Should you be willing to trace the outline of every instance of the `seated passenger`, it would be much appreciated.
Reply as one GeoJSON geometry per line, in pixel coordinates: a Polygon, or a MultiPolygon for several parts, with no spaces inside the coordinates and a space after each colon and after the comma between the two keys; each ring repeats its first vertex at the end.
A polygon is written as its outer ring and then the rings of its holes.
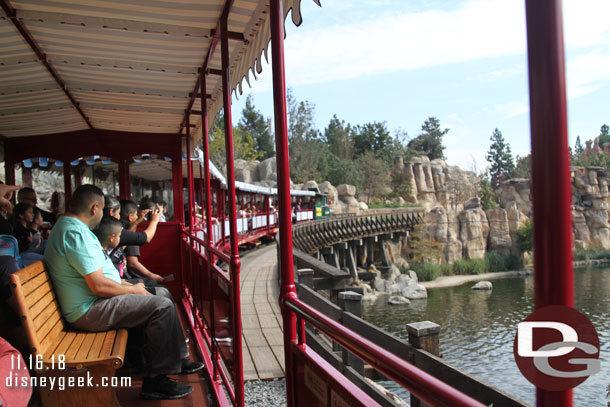
{"type": "Polygon", "coordinates": [[[155,279],[149,277],[143,278],[139,278],[131,274],[127,270],[127,262],[126,257],[119,243],[121,239],[121,235],[124,231],[122,222],[115,218],[108,215],[104,215],[100,223],[93,231],[97,237],[104,250],[104,254],[110,258],[116,270],[119,274],[120,278],[126,280],[128,283],[135,284],[142,282],[151,294],[163,295],[173,301],[173,298],[167,289],[159,284],[155,279]]]}
{"type": "Polygon", "coordinates": [[[203,365],[184,359],[188,354],[179,320],[172,301],[157,295],[151,295],[142,284],[131,285],[122,282],[117,272],[110,273],[106,270],[115,270],[114,265],[104,254],[98,239],[91,231],[101,220],[104,206],[104,196],[100,189],[92,185],[82,185],[75,190],[71,203],[71,211],[59,219],[51,233],[44,258],[49,270],[64,318],[76,328],[94,332],[120,328],[144,327],[146,335],[144,350],[147,366],[147,374],[143,381],[140,397],[147,399],[172,399],[184,397],[193,391],[192,387],[175,382],[165,375],[179,373],[188,374],[202,369],[203,365]]]}
{"type": "Polygon", "coordinates": [[[156,209],[159,211],[160,215],[160,222],[165,222],[167,221],[165,216],[164,205],[163,207],[164,202],[161,198],[154,196],[153,195],[152,201],[154,204],[156,209]]]}
{"type": "Polygon", "coordinates": [[[40,244],[47,244],[42,242],[46,239],[43,235],[43,231],[42,227],[44,221],[43,221],[41,212],[39,208],[33,207],[34,216],[34,220],[28,224],[28,228],[32,231],[32,236],[33,244],[38,246],[40,241],[40,244]]]}
{"type": "Polygon", "coordinates": [[[13,186],[4,184],[0,180],[0,235],[4,234],[9,235],[13,235],[13,227],[9,219],[9,218],[12,213],[13,206],[10,200],[12,197],[14,192],[20,190],[24,186],[13,186]]]}
{"type": "MultiPolygon", "coordinates": [[[[140,252],[138,244],[127,244],[123,251],[126,257],[128,274],[133,278],[138,278],[138,277],[151,279],[158,283],[163,281],[164,277],[150,271],[139,260],[140,252]]],[[[145,210],[141,210],[138,214],[134,201],[121,201],[121,220],[125,228],[138,225],[148,212],[150,206],[147,204],[144,205],[145,210]]],[[[150,215],[152,224],[154,222],[156,228],[160,215],[159,211],[155,209],[150,215]]]]}
{"type": "MultiPolygon", "coordinates": [[[[24,187],[18,192],[17,197],[17,203],[26,203],[36,207],[38,201],[36,193],[34,189],[30,187],[24,187]]],[[[44,221],[49,223],[54,224],[59,216],[59,212],[49,212],[41,209],[42,216],[44,221]]]]}
{"type": "MultiPolygon", "coordinates": [[[[104,200],[114,208],[118,205],[120,209],[114,209],[111,216],[122,221],[124,228],[119,246],[132,245],[142,245],[148,243],[154,238],[159,220],[159,216],[151,215],[149,224],[145,230],[141,232],[136,232],[137,227],[145,218],[148,212],[143,212],[138,216],[136,204],[132,201],[126,200],[119,201],[115,198],[106,196],[104,200]]],[[[109,210],[107,214],[111,214],[109,210]]]]}
{"type": "Polygon", "coordinates": [[[46,245],[46,240],[44,245],[41,242],[33,243],[33,231],[28,228],[28,223],[33,222],[34,214],[32,205],[25,203],[19,203],[14,207],[12,216],[13,234],[18,242],[20,256],[24,266],[28,266],[42,259],[46,245]]]}

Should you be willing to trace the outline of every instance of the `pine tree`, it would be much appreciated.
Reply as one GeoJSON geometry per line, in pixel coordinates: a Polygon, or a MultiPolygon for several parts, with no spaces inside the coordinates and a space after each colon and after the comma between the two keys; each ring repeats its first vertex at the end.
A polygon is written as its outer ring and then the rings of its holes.
{"type": "Polygon", "coordinates": [[[260,112],[256,110],[252,101],[252,95],[248,95],[247,97],[245,106],[242,112],[242,116],[239,122],[239,127],[244,131],[249,133],[254,142],[254,149],[260,159],[265,159],[274,156],[274,151],[273,142],[268,123],[260,112]]]}
{"type": "Polygon", "coordinates": [[[492,186],[496,188],[500,186],[501,182],[506,179],[510,179],[513,175],[515,167],[510,147],[505,141],[500,131],[496,127],[490,139],[492,143],[488,152],[487,151],[486,159],[490,164],[490,173],[492,186]]]}
{"type": "Polygon", "coordinates": [[[577,136],[574,150],[574,154],[577,159],[584,151],[584,148],[581,143],[580,138],[581,137],[577,136]]]}
{"type": "Polygon", "coordinates": [[[408,147],[410,150],[425,154],[431,160],[439,158],[444,159],[444,150],[445,148],[442,143],[442,137],[448,133],[449,129],[441,130],[440,121],[434,117],[429,117],[424,123],[421,128],[422,129],[422,133],[408,143],[408,147]]]}

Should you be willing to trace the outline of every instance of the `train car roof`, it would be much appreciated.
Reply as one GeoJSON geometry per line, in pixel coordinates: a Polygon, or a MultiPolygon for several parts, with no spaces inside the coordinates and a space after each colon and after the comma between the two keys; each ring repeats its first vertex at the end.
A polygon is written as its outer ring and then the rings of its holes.
{"type": "MultiPolygon", "coordinates": [[[[178,134],[186,122],[186,111],[192,106],[199,109],[198,72],[218,40],[218,21],[229,4],[228,21],[232,89],[241,93],[243,80],[249,81],[262,71],[262,59],[267,58],[270,36],[269,11],[268,2],[258,0],[146,1],[139,0],[109,1],[63,0],[59,2],[42,2],[38,0],[0,0],[0,137],[5,138],[59,134],[81,131],[92,135],[103,130],[140,133],[178,134]]],[[[221,66],[221,52],[214,52],[209,60],[206,83],[208,91],[208,117],[213,118],[222,107],[221,77],[218,73],[221,66]]],[[[294,24],[301,24],[300,0],[283,0],[285,13],[290,11],[294,24]]],[[[201,114],[191,114],[193,142],[201,138],[201,114]]]]}
{"type": "MultiPolygon", "coordinates": [[[[238,181],[235,181],[235,186],[237,190],[268,195],[277,195],[277,188],[271,188],[238,181]]],[[[227,185],[226,179],[222,172],[216,168],[216,166],[209,160],[210,174],[221,182],[222,187],[226,189],[227,185]]],[[[291,189],[290,193],[294,196],[315,196],[315,192],[291,189]]],[[[199,151],[198,161],[203,167],[203,154],[199,151]]]]}

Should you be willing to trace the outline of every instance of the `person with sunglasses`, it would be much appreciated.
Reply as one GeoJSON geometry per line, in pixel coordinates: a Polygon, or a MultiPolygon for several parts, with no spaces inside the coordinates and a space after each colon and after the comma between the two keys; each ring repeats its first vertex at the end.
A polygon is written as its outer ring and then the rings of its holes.
{"type": "Polygon", "coordinates": [[[17,203],[26,203],[35,207],[39,209],[42,215],[43,221],[52,224],[56,222],[59,213],[46,211],[37,207],[38,200],[37,195],[34,189],[30,187],[25,187],[18,191],[17,198],[17,203]]]}

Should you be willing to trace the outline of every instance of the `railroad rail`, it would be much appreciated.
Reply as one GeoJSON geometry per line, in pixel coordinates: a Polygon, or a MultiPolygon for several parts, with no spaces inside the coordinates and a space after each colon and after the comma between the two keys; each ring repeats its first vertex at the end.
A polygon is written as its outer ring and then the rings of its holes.
{"type": "Polygon", "coordinates": [[[390,210],[378,213],[340,217],[293,225],[293,247],[311,256],[319,250],[337,243],[394,232],[405,231],[412,229],[414,225],[422,221],[426,211],[420,207],[395,210],[390,210]]]}

